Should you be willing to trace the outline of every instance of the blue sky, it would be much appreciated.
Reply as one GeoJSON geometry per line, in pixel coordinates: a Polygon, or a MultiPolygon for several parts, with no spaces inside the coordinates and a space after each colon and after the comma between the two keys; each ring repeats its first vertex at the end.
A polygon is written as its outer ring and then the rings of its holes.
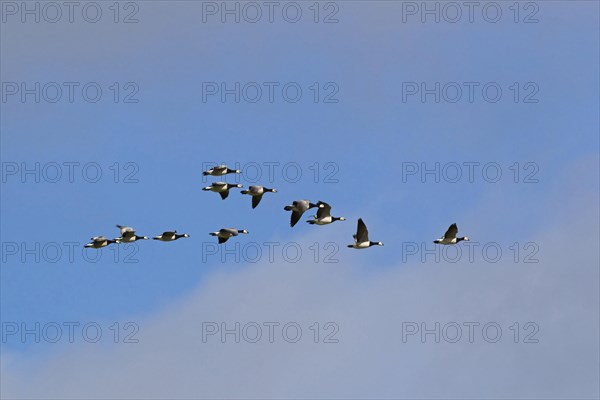
{"type": "MultiPolygon", "coordinates": [[[[1,23],[1,81],[43,85],[49,82],[96,82],[104,90],[98,103],[86,102],[77,88],[72,104],[64,96],[56,103],[11,95],[2,103],[1,148],[3,167],[67,162],[98,163],[103,176],[96,184],[85,181],[77,168],[73,184],[64,175],[57,183],[9,174],[2,183],[2,218],[1,319],[3,323],[100,322],[103,327],[134,320],[141,327],[137,347],[23,341],[14,336],[2,343],[2,394],[11,397],[204,397],[549,397],[598,397],[598,40],[598,4],[594,2],[536,2],[538,23],[514,23],[511,2],[499,2],[504,13],[498,23],[489,23],[476,11],[474,23],[421,22],[415,15],[402,22],[402,2],[337,1],[339,23],[313,23],[311,2],[299,2],[304,14],[299,23],[288,23],[276,12],[275,22],[223,23],[213,15],[202,23],[202,2],[137,1],[137,23],[113,23],[110,3],[101,3],[103,19],[92,25],[75,12],[75,22],[21,22],[17,13],[1,23]],[[286,350],[276,343],[214,349],[197,344],[199,321],[246,321],[338,320],[342,341],[332,349],[298,347],[286,350]],[[529,349],[509,343],[490,349],[480,343],[447,345],[441,351],[428,343],[412,346],[399,342],[389,321],[398,309],[416,321],[503,321],[538,321],[541,344],[529,349]],[[93,235],[118,236],[115,224],[131,225],[148,237],[173,228],[192,236],[174,243],[142,242],[135,250],[138,263],[126,263],[122,252],[115,263],[108,248],[97,264],[84,261],[77,247],[74,263],[64,253],[56,263],[4,253],[9,245],[84,242],[93,235]],[[276,166],[274,182],[261,182],[279,192],[265,195],[257,210],[234,189],[226,201],[200,189],[213,180],[202,177],[202,166],[211,161],[233,164],[298,163],[303,174],[299,182],[288,182],[276,166]],[[453,221],[473,242],[498,242],[505,253],[501,262],[422,263],[418,257],[402,262],[403,242],[432,243],[453,221]],[[202,259],[211,232],[229,225],[251,232],[227,243],[298,242],[306,256],[292,265],[279,256],[274,263],[221,262],[217,255],[202,259]],[[203,102],[202,82],[298,84],[304,91],[298,103],[288,103],[276,89],[274,101],[220,101],[216,95],[203,102]],[[504,91],[498,103],[486,102],[478,88],[472,103],[464,95],[457,103],[413,96],[402,102],[402,82],[449,83],[494,83],[504,91]],[[486,182],[478,168],[473,182],[446,183],[401,176],[407,162],[426,166],[471,163],[498,163],[503,177],[496,183],[486,182]],[[334,214],[349,219],[323,228],[301,222],[292,229],[284,205],[303,198],[330,202],[334,214]],[[158,380],[178,387],[164,392],[150,384],[161,371],[140,369],[123,381],[106,365],[144,366],[144,348],[156,348],[157,358],[175,371],[158,380]],[[479,384],[460,386],[461,377],[442,373],[466,352],[462,373],[479,375],[478,361],[494,368],[479,384]],[[348,250],[359,216],[367,222],[372,238],[386,245],[362,251],[348,250]],[[514,263],[509,245],[533,242],[539,246],[538,264],[514,263]],[[337,243],[336,264],[311,262],[310,244],[337,243]],[[336,103],[313,102],[311,87],[317,81],[321,99],[334,83],[336,103]],[[186,358],[188,353],[215,362],[214,376],[186,358]],[[265,360],[248,379],[243,374],[258,350],[265,360]],[[396,383],[401,371],[415,383],[437,378],[438,386],[396,383]],[[127,82],[135,83],[137,103],[123,103],[127,82]],[[536,183],[524,183],[525,163],[534,163],[536,183]],[[284,365],[305,379],[301,386],[275,366],[284,365]],[[103,374],[113,391],[95,386],[88,378],[103,374]],[[325,182],[327,162],[335,164],[337,184],[325,182]],[[80,374],[81,386],[65,384],[70,372],[80,374]],[[366,371],[360,359],[382,366],[380,371],[366,371]],[[553,354],[573,367],[570,371],[553,363],[553,354]],[[198,374],[205,376],[206,392],[196,387],[198,374]],[[394,363],[389,354],[404,354],[402,366],[394,363]],[[522,102],[533,87],[537,103],[522,102]],[[70,363],[87,367],[56,373],[70,363]],[[115,81],[120,89],[120,102],[113,102],[115,81]],[[132,171],[137,182],[123,183],[124,176],[132,171]],[[528,380],[520,379],[530,368],[538,371],[528,380]],[[519,102],[513,100],[515,81],[520,89],[519,102]],[[266,389],[261,380],[283,382],[266,389]],[[319,163],[320,177],[314,182],[314,163],[319,163]],[[324,364],[311,373],[311,359],[324,364]],[[299,362],[280,359],[282,351],[299,362]],[[513,183],[515,161],[521,173],[513,183]],[[218,386],[240,381],[238,388],[218,386]],[[114,183],[114,163],[121,173],[114,183]]],[[[520,19],[531,11],[522,1],[520,19]]]]}

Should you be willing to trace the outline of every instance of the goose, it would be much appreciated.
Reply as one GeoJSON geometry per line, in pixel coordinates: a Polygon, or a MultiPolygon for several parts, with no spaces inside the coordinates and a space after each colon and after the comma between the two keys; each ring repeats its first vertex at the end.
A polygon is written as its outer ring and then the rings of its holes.
{"type": "Polygon", "coordinates": [[[224,243],[230,238],[239,234],[246,234],[250,233],[246,230],[240,230],[233,228],[223,228],[218,231],[209,233],[212,236],[217,236],[218,238],[218,243],[220,244],[224,243]]]}
{"type": "Polygon", "coordinates": [[[133,242],[137,240],[146,240],[150,239],[146,236],[137,236],[134,229],[130,227],[120,225],[116,225],[116,227],[120,229],[121,237],[117,238],[119,244],[120,243],[124,243],[133,242]]]}
{"type": "Polygon", "coordinates": [[[298,201],[293,201],[292,205],[285,206],[284,209],[286,211],[292,211],[290,223],[291,227],[295,226],[300,219],[303,213],[307,210],[315,207],[322,208],[325,206],[322,202],[319,204],[315,204],[307,200],[296,200],[298,201]]]}
{"type": "Polygon", "coordinates": [[[363,249],[372,246],[376,245],[383,246],[383,242],[374,242],[369,240],[368,235],[368,230],[362,219],[363,218],[358,218],[357,233],[353,235],[355,243],[346,247],[358,249],[363,249]]]}
{"type": "Polygon", "coordinates": [[[244,187],[240,184],[230,184],[223,182],[215,182],[210,186],[205,187],[201,190],[208,191],[218,192],[223,200],[227,198],[229,194],[229,189],[234,187],[239,188],[240,188],[244,187]]]}
{"type": "Polygon", "coordinates": [[[215,176],[221,176],[232,173],[240,174],[242,172],[239,170],[235,170],[228,168],[226,165],[222,164],[224,165],[215,166],[206,171],[202,172],[204,176],[210,175],[215,176]]]}
{"type": "Polygon", "coordinates": [[[305,221],[311,225],[315,224],[320,225],[324,225],[329,224],[335,221],[343,221],[346,219],[343,217],[332,217],[330,214],[331,206],[324,202],[319,201],[317,204],[318,205],[322,204],[323,206],[318,209],[317,214],[313,217],[316,219],[305,221]]]}
{"type": "Polygon", "coordinates": [[[162,233],[161,235],[153,237],[154,240],[167,241],[172,241],[176,240],[180,238],[187,238],[191,237],[187,234],[177,234],[176,230],[172,231],[167,231],[162,233]]]}
{"type": "Polygon", "coordinates": [[[457,224],[453,223],[448,229],[444,235],[439,239],[432,241],[437,244],[450,245],[456,244],[461,241],[467,241],[471,240],[467,237],[455,237],[458,231],[457,224]]]}
{"type": "Polygon", "coordinates": [[[96,236],[98,237],[93,237],[89,240],[93,241],[89,243],[84,246],[86,248],[100,248],[108,246],[109,244],[116,243],[120,243],[119,239],[110,240],[103,236],[96,236]]]}
{"type": "Polygon", "coordinates": [[[277,193],[277,189],[272,189],[261,186],[249,186],[248,190],[242,190],[241,193],[242,194],[252,195],[252,207],[253,209],[257,207],[261,200],[264,193],[269,192],[277,193]]]}

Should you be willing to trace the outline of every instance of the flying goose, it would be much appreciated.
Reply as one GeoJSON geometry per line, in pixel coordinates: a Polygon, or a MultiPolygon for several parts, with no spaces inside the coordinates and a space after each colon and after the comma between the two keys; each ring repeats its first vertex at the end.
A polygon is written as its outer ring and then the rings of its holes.
{"type": "Polygon", "coordinates": [[[458,231],[457,224],[453,223],[448,229],[444,235],[439,239],[434,240],[434,243],[439,244],[448,245],[452,245],[464,240],[467,241],[471,240],[467,237],[456,237],[458,231]]]}
{"type": "Polygon", "coordinates": [[[101,248],[113,243],[119,243],[119,239],[110,240],[103,236],[96,236],[98,237],[93,237],[89,240],[93,241],[89,243],[84,246],[86,248],[101,248]]]}
{"type": "Polygon", "coordinates": [[[119,244],[120,243],[124,243],[133,242],[137,240],[146,240],[150,239],[146,236],[137,236],[134,229],[130,227],[120,225],[116,225],[116,227],[120,229],[121,237],[117,238],[119,244]]]}
{"type": "Polygon", "coordinates": [[[221,176],[232,173],[240,174],[242,172],[239,170],[234,170],[229,168],[225,165],[218,165],[220,166],[215,166],[206,171],[202,172],[204,176],[210,175],[215,176],[221,176]]]}
{"type": "Polygon", "coordinates": [[[374,242],[369,240],[368,235],[368,230],[362,219],[363,218],[358,218],[357,233],[353,235],[355,243],[346,247],[358,249],[363,249],[372,246],[376,245],[383,246],[383,242],[374,242]]]}
{"type": "Polygon", "coordinates": [[[316,207],[322,208],[324,207],[323,203],[317,204],[312,203],[308,200],[296,200],[298,201],[293,201],[292,205],[284,206],[284,210],[288,211],[292,211],[290,225],[292,228],[299,221],[303,213],[307,210],[311,208],[316,207]]]}
{"type": "Polygon", "coordinates": [[[180,238],[187,238],[191,237],[187,234],[177,234],[176,230],[172,231],[167,231],[162,233],[161,235],[153,237],[154,240],[167,241],[172,241],[176,240],[180,238]]]}
{"type": "Polygon", "coordinates": [[[209,233],[212,236],[217,236],[218,238],[218,243],[220,244],[224,243],[230,238],[239,234],[246,234],[250,233],[246,230],[240,230],[233,228],[223,228],[218,231],[209,233]]]}
{"type": "Polygon", "coordinates": [[[241,194],[247,194],[252,196],[252,207],[253,209],[257,207],[261,200],[264,193],[268,192],[272,192],[274,193],[278,191],[276,189],[272,189],[261,186],[255,185],[257,186],[249,186],[248,190],[243,190],[242,189],[241,194]]]}
{"type": "Polygon", "coordinates": [[[316,219],[305,221],[311,225],[315,224],[320,225],[324,225],[329,224],[335,221],[343,221],[346,219],[343,217],[332,217],[330,213],[331,207],[330,205],[324,202],[319,201],[316,205],[324,205],[318,209],[317,214],[313,217],[316,219]]]}
{"type": "Polygon", "coordinates": [[[227,198],[229,194],[229,189],[234,187],[239,188],[240,188],[244,187],[240,184],[230,184],[223,182],[215,182],[210,186],[205,187],[201,190],[208,191],[218,192],[223,200],[227,198]]]}

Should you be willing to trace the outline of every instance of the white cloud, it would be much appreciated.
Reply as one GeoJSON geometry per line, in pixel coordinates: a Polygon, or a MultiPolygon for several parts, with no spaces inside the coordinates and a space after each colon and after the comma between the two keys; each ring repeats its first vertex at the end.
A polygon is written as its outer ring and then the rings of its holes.
{"type": "MultiPolygon", "coordinates": [[[[516,264],[508,257],[497,263],[449,263],[369,265],[368,252],[385,250],[393,254],[393,246],[360,251],[342,249],[344,262],[337,264],[257,264],[222,272],[203,282],[194,293],[140,324],[139,344],[120,344],[109,348],[91,345],[71,345],[62,353],[43,361],[10,359],[2,355],[2,396],[8,398],[450,398],[598,398],[598,353],[598,198],[594,188],[584,189],[576,184],[568,198],[563,198],[548,229],[532,238],[540,245],[539,264],[516,264]],[[437,320],[442,324],[450,322],[496,322],[504,329],[499,343],[487,343],[477,328],[474,343],[468,343],[466,326],[458,343],[434,343],[432,335],[423,344],[416,335],[402,343],[402,322],[426,322],[430,328],[437,320]],[[236,323],[297,322],[304,331],[298,343],[287,343],[277,329],[274,343],[268,343],[266,326],[259,343],[233,342],[231,335],[224,344],[215,335],[202,342],[202,322],[236,323]],[[318,321],[322,325],[330,320],[339,326],[338,343],[313,343],[313,333],[308,327],[318,321]],[[538,343],[523,343],[523,324],[532,320],[539,326],[538,343]],[[521,323],[520,343],[513,343],[512,323],[521,323]]],[[[597,163],[597,158],[568,172],[584,171],[597,163]]],[[[511,204],[497,207],[496,212],[509,212],[511,204]]]]}

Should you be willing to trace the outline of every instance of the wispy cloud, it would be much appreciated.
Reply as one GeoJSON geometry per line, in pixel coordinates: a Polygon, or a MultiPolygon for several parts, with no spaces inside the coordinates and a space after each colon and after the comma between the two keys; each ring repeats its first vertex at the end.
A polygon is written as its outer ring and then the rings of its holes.
{"type": "MultiPolygon", "coordinates": [[[[596,398],[598,394],[598,220],[597,192],[579,187],[574,196],[562,199],[560,210],[545,230],[531,238],[540,244],[540,264],[516,264],[506,258],[497,264],[457,263],[398,264],[372,272],[369,258],[370,250],[354,253],[356,258],[336,264],[279,264],[261,263],[218,273],[202,283],[194,293],[140,323],[139,343],[98,346],[88,343],[68,345],[65,351],[45,360],[22,360],[4,352],[2,356],[2,396],[9,398],[274,398],[511,398],[596,398]],[[239,322],[238,341],[232,332],[221,337],[222,327],[233,331],[239,322]],[[461,326],[461,337],[456,340],[456,326],[461,326]],[[281,331],[286,324],[292,326],[286,334],[281,331]],[[263,335],[256,341],[257,325],[263,335]],[[422,336],[422,329],[433,331],[422,336]],[[297,326],[303,331],[298,339],[297,326]]],[[[568,171],[586,176],[598,159],[592,159],[568,171]]]]}

